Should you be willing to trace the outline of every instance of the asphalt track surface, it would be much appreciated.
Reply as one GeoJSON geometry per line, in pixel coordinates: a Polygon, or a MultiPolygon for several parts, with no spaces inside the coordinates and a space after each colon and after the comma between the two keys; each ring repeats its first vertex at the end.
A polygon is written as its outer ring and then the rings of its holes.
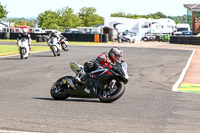
{"type": "Polygon", "coordinates": [[[86,99],[70,98],[66,100],[60,101],[53,100],[50,95],[50,86],[59,78],[66,75],[74,75],[69,66],[69,61],[76,61],[81,64],[95,57],[99,54],[110,49],[110,47],[103,47],[71,46],[69,52],[62,52],[60,57],[53,57],[52,51],[32,54],[27,60],[21,60],[19,55],[5,58],[0,58],[0,130],[7,130],[52,133],[190,133],[199,133],[200,121],[200,96],[196,94],[189,94],[174,92],[171,91],[173,85],[178,79],[190,56],[193,51],[181,50],[153,49],[154,48],[130,48],[126,47],[122,48],[124,52],[124,59],[128,64],[128,71],[130,76],[130,80],[126,86],[125,94],[116,102],[108,104],[102,103],[97,99],[86,99]]]}

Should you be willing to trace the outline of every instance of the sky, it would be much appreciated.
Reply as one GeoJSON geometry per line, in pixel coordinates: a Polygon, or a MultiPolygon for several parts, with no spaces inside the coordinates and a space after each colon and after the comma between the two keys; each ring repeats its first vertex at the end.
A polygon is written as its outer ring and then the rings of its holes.
{"type": "Polygon", "coordinates": [[[8,17],[13,17],[17,18],[22,17],[28,18],[29,17],[35,17],[37,18],[39,14],[47,10],[50,10],[55,11],[64,7],[69,7],[73,9],[75,14],[79,12],[81,8],[86,7],[93,7],[97,10],[97,14],[103,17],[108,17],[113,13],[123,12],[127,14],[129,13],[132,14],[144,15],[152,13],[155,13],[159,11],[163,13],[168,16],[181,16],[187,13],[186,7],[185,9],[183,5],[184,4],[200,4],[200,0],[0,0],[1,4],[7,8],[5,9],[9,12],[7,16],[8,17]]]}

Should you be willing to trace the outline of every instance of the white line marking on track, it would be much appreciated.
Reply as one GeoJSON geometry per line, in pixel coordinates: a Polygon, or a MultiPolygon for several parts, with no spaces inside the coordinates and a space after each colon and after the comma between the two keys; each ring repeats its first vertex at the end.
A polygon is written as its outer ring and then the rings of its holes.
{"type": "Polygon", "coordinates": [[[0,130],[0,133],[41,133],[39,132],[31,132],[19,131],[12,131],[4,130],[0,130]]]}
{"type": "Polygon", "coordinates": [[[179,78],[175,84],[173,85],[172,90],[173,91],[178,91],[178,87],[179,87],[183,80],[190,65],[193,57],[195,53],[195,51],[194,49],[189,59],[188,60],[188,61],[185,67],[182,71],[182,72],[179,78]]]}

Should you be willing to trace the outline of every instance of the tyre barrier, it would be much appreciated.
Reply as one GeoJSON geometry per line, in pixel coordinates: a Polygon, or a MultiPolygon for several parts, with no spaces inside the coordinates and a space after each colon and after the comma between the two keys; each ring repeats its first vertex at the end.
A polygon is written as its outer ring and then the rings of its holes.
{"type": "Polygon", "coordinates": [[[171,36],[170,39],[170,43],[175,44],[189,44],[196,45],[200,45],[200,36],[171,36]]]}
{"type": "Polygon", "coordinates": [[[36,42],[47,42],[48,40],[48,36],[46,35],[37,35],[36,38],[36,42]]]}
{"type": "Polygon", "coordinates": [[[10,39],[10,33],[0,33],[0,39],[10,39]]]}
{"type": "MultiPolygon", "coordinates": [[[[73,41],[88,42],[93,42],[95,41],[94,37],[95,39],[95,34],[79,34],[67,33],[63,33],[61,34],[69,40],[67,41],[73,41]]],[[[47,40],[47,36],[50,34],[46,33],[30,33],[30,35],[32,40],[36,40],[38,42],[46,42],[47,40]]],[[[12,39],[16,40],[18,37],[20,33],[0,33],[0,39],[12,39]]],[[[108,34],[99,34],[99,42],[108,42],[108,34]]]]}

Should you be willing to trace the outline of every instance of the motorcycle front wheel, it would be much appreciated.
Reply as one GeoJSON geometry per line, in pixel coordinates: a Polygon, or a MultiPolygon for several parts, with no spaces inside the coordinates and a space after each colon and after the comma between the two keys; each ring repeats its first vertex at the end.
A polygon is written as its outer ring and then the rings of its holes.
{"type": "Polygon", "coordinates": [[[63,100],[69,97],[68,93],[69,85],[65,84],[62,84],[62,80],[66,78],[73,78],[69,76],[64,76],[66,77],[63,77],[59,79],[53,84],[51,88],[50,93],[53,99],[54,98],[56,100],[63,100]]]}
{"type": "Polygon", "coordinates": [[[24,59],[25,49],[21,48],[20,49],[20,55],[21,59],[24,59]]]}
{"type": "MultiPolygon", "coordinates": [[[[109,103],[113,102],[117,100],[124,94],[125,90],[125,86],[123,82],[121,81],[117,81],[114,86],[113,89],[107,89],[107,87],[103,87],[105,88],[99,90],[98,97],[100,101],[105,103],[109,103]]],[[[107,86],[106,84],[105,86],[107,86]]]]}
{"type": "Polygon", "coordinates": [[[68,51],[68,47],[67,44],[63,43],[61,43],[62,48],[64,51],[68,51]]]}
{"type": "Polygon", "coordinates": [[[55,46],[51,46],[50,48],[53,53],[54,56],[56,56],[56,47],[55,46]]]}

